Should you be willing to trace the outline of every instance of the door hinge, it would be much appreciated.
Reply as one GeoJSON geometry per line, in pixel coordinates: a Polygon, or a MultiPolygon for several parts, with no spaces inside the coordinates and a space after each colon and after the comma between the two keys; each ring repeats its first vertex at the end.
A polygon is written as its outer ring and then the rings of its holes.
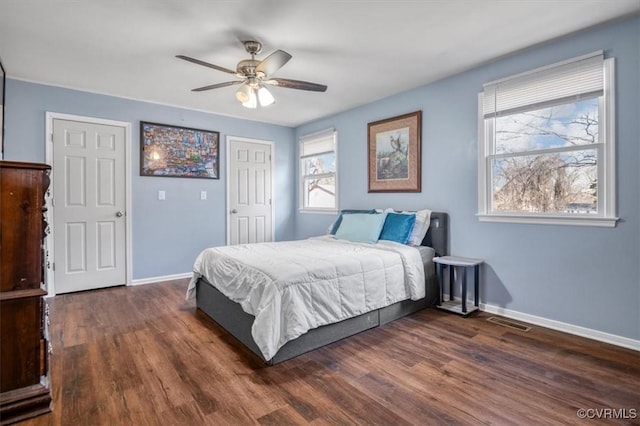
{"type": "Polygon", "coordinates": [[[50,135],[50,142],[52,142],[53,144],[54,140],[54,135],[52,132],[50,135]]]}
{"type": "Polygon", "coordinates": [[[55,271],[55,262],[52,262],[51,266],[53,271],[55,271]]]}

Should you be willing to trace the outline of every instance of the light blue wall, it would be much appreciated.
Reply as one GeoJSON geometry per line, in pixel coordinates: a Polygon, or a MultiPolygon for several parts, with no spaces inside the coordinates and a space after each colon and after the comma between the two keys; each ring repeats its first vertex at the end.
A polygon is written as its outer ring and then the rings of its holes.
{"type": "Polygon", "coordinates": [[[339,151],[339,199],[341,208],[393,207],[406,209],[429,208],[451,214],[451,254],[483,258],[488,262],[483,270],[482,301],[488,304],[633,339],[640,339],[640,139],[640,18],[601,27],[534,48],[435,83],[302,126],[295,129],[147,103],[12,80],[7,81],[5,159],[21,161],[45,161],[45,111],[132,122],[133,204],[133,279],[187,272],[200,249],[225,243],[225,162],[221,164],[221,180],[139,177],[139,120],[221,131],[221,141],[230,135],[275,141],[276,174],[276,240],[300,238],[324,233],[333,216],[297,213],[297,165],[295,140],[298,136],[331,127],[338,129],[339,151]],[[581,227],[480,223],[477,218],[477,95],[485,82],[600,49],[616,59],[617,167],[618,226],[613,229],[581,227]],[[422,193],[416,194],[368,194],[367,189],[367,123],[416,110],[423,111],[422,193]],[[157,201],[157,190],[167,191],[167,201],[157,201]],[[198,200],[200,190],[208,191],[208,201],[198,200]]]}
{"type": "MultiPolygon", "coordinates": [[[[339,178],[339,202],[341,208],[387,208],[416,209],[424,207],[450,213],[450,242],[452,254],[485,259],[481,301],[491,305],[633,339],[640,339],[640,157],[639,141],[640,129],[640,18],[636,18],[597,28],[527,50],[441,81],[296,128],[296,137],[333,126],[338,130],[339,178]],[[606,57],[616,57],[617,169],[618,226],[612,228],[482,223],[476,218],[477,206],[477,98],[483,83],[594,51],[604,49],[606,57]],[[422,192],[417,194],[368,194],[367,189],[367,123],[422,109],[422,192]]],[[[333,216],[297,213],[296,236],[300,238],[324,233],[333,216]]]]}
{"type": "Polygon", "coordinates": [[[5,160],[45,162],[45,112],[66,113],[128,122],[132,123],[132,214],[133,278],[137,279],[189,272],[198,253],[206,247],[224,245],[226,238],[225,190],[226,182],[225,144],[227,135],[274,141],[275,156],[275,236],[277,240],[292,239],[294,235],[293,198],[295,193],[294,176],[295,157],[294,131],[290,128],[149,103],[95,94],[9,79],[7,83],[5,160]],[[139,120],[219,131],[221,144],[220,180],[155,177],[140,177],[139,172],[140,151],[139,138],[139,120]],[[166,201],[157,201],[157,190],[166,190],[166,201]],[[200,190],[207,190],[207,201],[199,201],[200,190]]]}

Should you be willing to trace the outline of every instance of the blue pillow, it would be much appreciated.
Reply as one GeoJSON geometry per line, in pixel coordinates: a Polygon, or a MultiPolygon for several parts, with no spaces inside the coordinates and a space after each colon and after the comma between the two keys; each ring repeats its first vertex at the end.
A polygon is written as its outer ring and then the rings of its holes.
{"type": "Polygon", "coordinates": [[[340,211],[342,212],[331,226],[329,230],[329,234],[335,235],[342,221],[343,215],[347,214],[362,213],[370,214],[374,214],[376,213],[375,209],[363,210],[349,209],[345,209],[340,211]]]}
{"type": "Polygon", "coordinates": [[[384,240],[394,241],[402,244],[406,244],[414,227],[416,220],[416,214],[406,214],[388,213],[379,239],[384,240]]]}
{"type": "Polygon", "coordinates": [[[375,243],[380,235],[383,226],[385,222],[385,214],[373,214],[354,213],[344,215],[340,225],[335,235],[336,238],[343,239],[354,242],[375,243]]]}

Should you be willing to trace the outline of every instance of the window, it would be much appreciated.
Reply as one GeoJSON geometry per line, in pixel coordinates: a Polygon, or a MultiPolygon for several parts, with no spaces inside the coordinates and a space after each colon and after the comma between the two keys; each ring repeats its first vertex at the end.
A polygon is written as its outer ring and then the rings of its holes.
{"type": "Polygon", "coordinates": [[[337,197],[336,192],[337,186],[336,159],[336,133],[334,129],[330,129],[300,138],[299,144],[301,187],[301,196],[300,207],[302,211],[327,212],[337,212],[337,197]]]}
{"type": "Polygon", "coordinates": [[[483,85],[485,91],[479,95],[479,219],[485,221],[615,226],[615,197],[614,104],[613,59],[604,60],[602,51],[483,85]]]}

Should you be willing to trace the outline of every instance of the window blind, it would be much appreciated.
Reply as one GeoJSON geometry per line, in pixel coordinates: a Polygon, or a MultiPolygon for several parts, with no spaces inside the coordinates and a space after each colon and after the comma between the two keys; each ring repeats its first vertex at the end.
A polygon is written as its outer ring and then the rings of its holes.
{"type": "Polygon", "coordinates": [[[335,130],[332,128],[323,131],[308,135],[302,136],[300,139],[300,157],[303,158],[315,155],[332,152],[335,150],[335,130]]]}
{"type": "Polygon", "coordinates": [[[521,110],[539,109],[552,104],[557,104],[560,100],[565,103],[580,99],[602,95],[604,86],[603,55],[602,50],[590,54],[528,72],[485,84],[483,100],[483,113],[485,118],[516,113],[521,110]]]}

